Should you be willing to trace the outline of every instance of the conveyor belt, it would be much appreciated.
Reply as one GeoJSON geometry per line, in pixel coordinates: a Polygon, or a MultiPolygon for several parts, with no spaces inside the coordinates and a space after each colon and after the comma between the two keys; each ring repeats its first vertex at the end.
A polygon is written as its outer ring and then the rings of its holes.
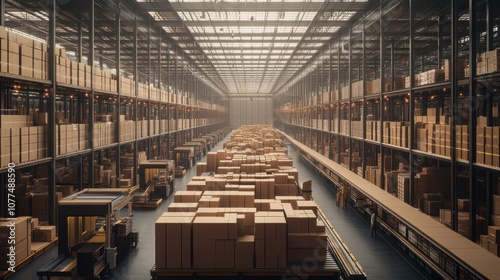
{"type": "Polygon", "coordinates": [[[327,258],[325,262],[287,262],[287,269],[258,269],[254,268],[250,269],[157,269],[153,267],[150,272],[153,279],[199,279],[205,277],[217,277],[215,279],[288,279],[327,279],[332,280],[340,279],[340,269],[330,251],[327,251],[327,258]]]}
{"type": "Polygon", "coordinates": [[[318,206],[318,217],[322,220],[325,225],[326,232],[328,236],[328,248],[331,252],[341,272],[343,279],[362,280],[366,279],[366,274],[364,270],[359,263],[342,239],[335,230],[329,221],[326,216],[318,206]]]}

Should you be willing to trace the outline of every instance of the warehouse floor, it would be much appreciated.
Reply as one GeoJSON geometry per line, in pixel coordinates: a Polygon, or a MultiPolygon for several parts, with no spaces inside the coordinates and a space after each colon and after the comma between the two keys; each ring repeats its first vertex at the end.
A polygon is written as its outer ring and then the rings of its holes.
{"type": "MultiPolygon", "coordinates": [[[[392,248],[381,238],[370,238],[369,226],[365,221],[358,217],[358,214],[349,208],[343,209],[335,205],[335,192],[327,186],[322,179],[301,161],[297,161],[296,152],[289,146],[289,153],[294,160],[294,166],[298,169],[300,182],[312,179],[313,183],[313,196],[316,201],[366,272],[368,279],[423,279],[421,275],[392,248]]],[[[154,238],[154,223],[163,212],[167,211],[168,205],[174,200],[172,195],[157,209],[151,210],[134,210],[134,228],[139,231],[139,244],[137,248],[132,250],[114,272],[110,279],[123,280],[141,280],[150,279],[150,270],[153,266],[155,257],[154,238]]],[[[37,279],[36,271],[57,257],[57,248],[53,248],[47,253],[8,279],[16,280],[37,279]]],[[[177,178],[175,182],[176,190],[184,190],[186,185],[196,173],[195,168],[191,168],[183,178],[177,178]]],[[[222,149],[222,140],[212,151],[222,149]]],[[[126,210],[118,214],[126,215],[126,210]]]]}

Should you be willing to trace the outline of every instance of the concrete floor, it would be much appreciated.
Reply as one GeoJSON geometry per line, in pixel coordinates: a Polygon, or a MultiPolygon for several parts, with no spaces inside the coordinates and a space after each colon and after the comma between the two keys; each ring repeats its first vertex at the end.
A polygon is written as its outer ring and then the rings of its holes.
{"type": "MultiPolygon", "coordinates": [[[[388,244],[381,238],[370,238],[369,225],[350,208],[342,209],[335,205],[335,192],[315,173],[306,166],[302,161],[298,161],[295,151],[289,146],[290,154],[294,160],[294,165],[299,171],[299,182],[312,179],[313,183],[313,196],[334,227],[351,250],[367,274],[368,279],[423,279],[423,277],[388,244]]],[[[115,271],[109,279],[124,280],[141,280],[150,279],[150,270],[154,263],[154,223],[163,212],[167,211],[167,207],[174,200],[172,195],[158,208],[153,210],[134,210],[134,228],[139,231],[139,244],[137,248],[132,250],[115,271]]],[[[36,271],[57,257],[57,248],[54,248],[8,279],[16,280],[37,279],[36,271]]],[[[182,178],[177,178],[175,182],[176,190],[185,190],[186,185],[196,173],[194,167],[182,178]]],[[[223,149],[221,141],[213,150],[223,149]]],[[[127,215],[125,210],[121,215],[127,215]]]]}

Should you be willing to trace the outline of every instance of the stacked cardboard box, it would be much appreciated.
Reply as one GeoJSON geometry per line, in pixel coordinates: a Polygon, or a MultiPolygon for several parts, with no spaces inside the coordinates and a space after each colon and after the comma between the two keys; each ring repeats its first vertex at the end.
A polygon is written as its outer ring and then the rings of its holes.
{"type": "Polygon", "coordinates": [[[443,206],[442,198],[440,193],[425,193],[424,192],[421,206],[421,210],[425,213],[426,213],[432,216],[438,217],[440,213],[440,210],[443,206]]]}
{"type": "MultiPolygon", "coordinates": [[[[433,69],[415,75],[415,86],[419,86],[443,82],[445,81],[445,71],[440,69],[433,69]]],[[[410,87],[410,81],[409,77],[405,77],[405,86],[406,88],[410,87]]]]}
{"type": "Polygon", "coordinates": [[[348,86],[343,86],[341,87],[340,100],[348,100],[350,97],[349,92],[350,88],[349,84],[348,86]]]}
{"type": "Polygon", "coordinates": [[[267,212],[263,211],[261,212],[257,212],[255,218],[255,268],[285,268],[287,257],[286,252],[287,246],[287,223],[283,212],[267,212]]]}
{"type": "Polygon", "coordinates": [[[55,240],[56,238],[56,227],[54,226],[37,226],[33,231],[33,242],[51,242],[55,240]]]}
{"type": "MultiPolygon", "coordinates": [[[[467,64],[467,60],[462,59],[458,59],[458,63],[455,67],[458,79],[461,79],[465,77],[464,71],[466,68],[467,64]]],[[[445,59],[444,62],[444,79],[445,81],[449,81],[450,80],[450,76],[451,68],[450,61],[447,59],[445,59]]]]}
{"type": "MultiPolygon", "coordinates": [[[[42,221],[47,221],[49,217],[49,213],[48,204],[49,206],[48,193],[46,192],[42,192],[38,193],[32,193],[31,198],[31,215],[36,218],[37,218],[42,221]]],[[[63,197],[61,192],[56,192],[56,205],[63,197]]]]}
{"type": "Polygon", "coordinates": [[[374,141],[378,141],[377,142],[381,140],[381,135],[380,131],[381,127],[380,125],[380,121],[375,121],[367,120],[366,123],[366,139],[374,141]]]}
{"type": "Polygon", "coordinates": [[[362,97],[364,93],[363,86],[363,81],[361,80],[362,81],[358,81],[351,84],[352,98],[361,97],[362,97]]]}
{"type": "MultiPolygon", "coordinates": [[[[248,135],[233,133],[232,143],[225,145],[231,149],[209,153],[207,167],[213,169],[234,165],[244,168],[248,173],[237,174],[229,172],[225,174],[213,174],[213,177],[205,176],[196,176],[187,186],[188,191],[177,192],[169,209],[156,223],[156,268],[243,269],[267,269],[286,268],[286,260],[302,261],[306,258],[312,257],[319,261],[326,261],[326,237],[324,225],[317,220],[317,205],[312,201],[307,201],[297,193],[298,172],[294,169],[283,151],[277,152],[280,142],[275,141],[273,133],[263,133],[251,141],[238,145],[236,139],[249,139],[248,135]],[[188,215],[189,219],[181,219],[185,223],[180,226],[170,225],[178,222],[183,215],[188,215]],[[192,234],[184,234],[184,228],[192,228],[192,234]],[[176,231],[175,235],[170,235],[169,228],[176,231]],[[255,150],[260,150],[263,154],[257,154],[255,150]],[[191,249],[183,250],[184,246],[191,249]],[[264,165],[267,169],[261,170],[264,165]]],[[[311,186],[306,183],[303,187],[304,192],[311,194],[311,186]]]]}
{"type": "Polygon", "coordinates": [[[363,121],[357,121],[351,120],[351,133],[353,137],[363,138],[363,121]]]}
{"type": "Polygon", "coordinates": [[[489,251],[490,252],[496,256],[500,257],[500,226],[489,226],[488,229],[487,242],[487,246],[485,246],[489,251]]]}
{"type": "Polygon", "coordinates": [[[115,123],[113,122],[102,122],[100,123],[94,123],[94,132],[93,145],[96,147],[113,144],[115,141],[115,123]]]}
{"type": "Polygon", "coordinates": [[[340,131],[339,131],[340,133],[345,135],[349,135],[349,120],[347,120],[341,119],[340,122],[340,131]]]}
{"type": "Polygon", "coordinates": [[[493,203],[491,220],[494,226],[500,226],[500,195],[493,195],[493,203]]]}
{"type": "Polygon", "coordinates": [[[325,228],[323,223],[317,220],[317,216],[312,209],[304,210],[297,210],[293,208],[292,204],[287,203],[283,203],[283,207],[286,218],[288,246],[287,257],[288,261],[301,261],[309,257],[311,257],[319,261],[326,260],[326,247],[327,237],[325,233],[325,228]]]}
{"type": "Polygon", "coordinates": [[[405,88],[405,77],[394,77],[392,84],[391,83],[390,78],[386,78],[385,81],[384,90],[385,92],[392,91],[400,90],[405,88]]]}
{"type": "Polygon", "coordinates": [[[13,245],[9,242],[9,238],[11,235],[11,222],[15,223],[15,260],[17,265],[31,254],[31,217],[18,217],[16,221],[8,221],[5,219],[0,219],[0,271],[4,271],[8,270],[10,257],[8,255],[10,252],[10,247],[13,245]]]}
{"type": "MultiPolygon", "coordinates": [[[[477,66],[476,71],[476,75],[482,75],[499,71],[500,69],[498,65],[499,59],[499,55],[500,51],[498,48],[489,52],[481,53],[476,59],[477,66]]],[[[463,72],[464,77],[468,78],[469,76],[469,70],[470,72],[469,66],[465,66],[467,67],[464,67],[464,74],[463,72]]]]}
{"type": "Polygon", "coordinates": [[[483,164],[494,166],[500,166],[500,152],[499,147],[500,143],[499,139],[500,133],[500,127],[477,126],[476,131],[476,138],[477,144],[476,148],[477,162],[483,164]]]}
{"type": "Polygon", "coordinates": [[[397,197],[401,200],[407,203],[409,203],[409,189],[410,173],[401,173],[399,174],[398,175],[398,180],[397,197]]]}
{"type": "MultiPolygon", "coordinates": [[[[371,95],[380,94],[381,92],[381,79],[379,78],[380,79],[376,79],[369,81],[366,82],[366,95],[371,95]]],[[[389,84],[390,86],[390,83],[389,84]]]]}
{"type": "MultiPolygon", "coordinates": [[[[469,225],[469,218],[470,220],[469,212],[458,212],[458,232],[465,237],[469,238],[469,234],[470,230],[469,225]]],[[[484,235],[488,230],[487,221],[482,217],[476,214],[476,227],[477,237],[479,240],[480,235],[484,235]]],[[[451,209],[440,209],[440,222],[446,226],[451,227],[451,209]]]]}
{"type": "Polygon", "coordinates": [[[192,222],[194,218],[194,213],[165,213],[155,222],[155,260],[156,268],[160,269],[165,268],[192,268],[192,249],[192,237],[193,233],[192,228],[192,222]]]}

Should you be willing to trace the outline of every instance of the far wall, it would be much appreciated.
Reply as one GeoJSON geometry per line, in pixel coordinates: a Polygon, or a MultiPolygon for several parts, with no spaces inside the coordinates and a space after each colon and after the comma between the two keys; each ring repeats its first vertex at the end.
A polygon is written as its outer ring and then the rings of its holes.
{"type": "Polygon", "coordinates": [[[252,101],[249,97],[229,97],[229,117],[230,125],[235,128],[242,125],[251,124],[273,124],[273,99],[270,97],[252,97],[252,101]]]}

